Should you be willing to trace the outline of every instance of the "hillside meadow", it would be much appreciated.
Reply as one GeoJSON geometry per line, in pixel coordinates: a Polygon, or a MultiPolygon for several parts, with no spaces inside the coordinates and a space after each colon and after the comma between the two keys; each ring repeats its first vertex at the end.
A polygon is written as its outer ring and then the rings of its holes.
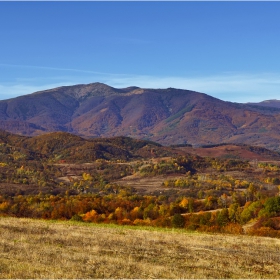
{"type": "Polygon", "coordinates": [[[261,278],[280,279],[280,240],[266,237],[235,235],[209,234],[191,232],[181,229],[172,229],[123,226],[73,222],[69,221],[48,221],[22,218],[0,217],[0,276],[7,279],[16,278],[26,279],[31,278],[143,278],[215,278],[219,279],[232,278],[261,278]]]}

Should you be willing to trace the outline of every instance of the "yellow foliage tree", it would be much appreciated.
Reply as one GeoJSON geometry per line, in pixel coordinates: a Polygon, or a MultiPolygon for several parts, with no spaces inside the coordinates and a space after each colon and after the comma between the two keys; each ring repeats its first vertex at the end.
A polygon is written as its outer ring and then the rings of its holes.
{"type": "Polygon", "coordinates": [[[84,173],[82,174],[83,180],[88,181],[92,181],[93,179],[93,177],[88,173],[84,173]]]}
{"type": "Polygon", "coordinates": [[[182,208],[187,208],[189,202],[187,198],[184,197],[180,203],[179,206],[184,207],[182,208]]]}
{"type": "Polygon", "coordinates": [[[92,222],[96,221],[97,217],[98,217],[98,213],[93,209],[82,216],[82,219],[87,222],[92,222]]]}

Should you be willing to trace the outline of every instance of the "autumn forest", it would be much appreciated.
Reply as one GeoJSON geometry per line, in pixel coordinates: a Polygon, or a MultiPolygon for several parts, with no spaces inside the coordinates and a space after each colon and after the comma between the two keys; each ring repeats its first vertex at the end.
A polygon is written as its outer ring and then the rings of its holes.
{"type": "Polygon", "coordinates": [[[278,162],[280,154],[265,149],[243,145],[233,145],[225,144],[202,147],[198,150],[188,145],[166,147],[150,141],[140,140],[124,137],[86,139],[66,133],[58,132],[32,137],[19,136],[1,131],[0,136],[0,216],[23,217],[52,220],[68,220],[89,223],[99,223],[174,228],[182,228],[192,231],[228,233],[280,237],[280,167],[278,162]],[[213,153],[207,156],[202,153],[210,148],[213,153]],[[218,152],[222,149],[223,153],[218,152]]]}

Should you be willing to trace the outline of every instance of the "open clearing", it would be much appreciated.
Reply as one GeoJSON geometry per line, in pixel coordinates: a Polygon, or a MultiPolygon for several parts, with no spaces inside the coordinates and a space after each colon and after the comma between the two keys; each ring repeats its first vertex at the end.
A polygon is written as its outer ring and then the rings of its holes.
{"type": "Polygon", "coordinates": [[[143,229],[108,225],[86,224],[67,222],[56,222],[26,219],[8,218],[0,218],[0,278],[139,278],[260,278],[280,279],[280,239],[258,237],[212,234],[192,233],[181,230],[149,229],[143,229]]]}
{"type": "MultiPolygon", "coordinates": [[[[114,183],[119,184],[123,186],[128,186],[132,187],[137,190],[137,192],[144,195],[147,194],[162,194],[170,191],[171,190],[165,187],[164,188],[163,182],[168,179],[170,180],[179,178],[184,176],[182,174],[164,175],[153,176],[149,177],[145,177],[138,174],[134,174],[134,175],[127,176],[121,179],[114,181],[114,183]]],[[[176,191],[180,193],[184,193],[184,190],[183,190],[179,188],[172,188],[172,192],[176,191]]]]}

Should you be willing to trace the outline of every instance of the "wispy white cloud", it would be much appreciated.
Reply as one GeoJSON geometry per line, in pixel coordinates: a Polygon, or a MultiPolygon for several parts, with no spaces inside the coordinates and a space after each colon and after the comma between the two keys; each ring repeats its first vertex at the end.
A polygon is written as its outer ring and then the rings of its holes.
{"type": "Polygon", "coordinates": [[[27,68],[31,69],[48,70],[57,71],[70,72],[74,72],[90,74],[100,74],[107,75],[111,73],[108,73],[98,72],[94,71],[86,70],[71,68],[50,67],[44,66],[26,65],[14,64],[6,64],[0,63],[0,68],[1,66],[3,67],[20,68],[27,68]]]}

